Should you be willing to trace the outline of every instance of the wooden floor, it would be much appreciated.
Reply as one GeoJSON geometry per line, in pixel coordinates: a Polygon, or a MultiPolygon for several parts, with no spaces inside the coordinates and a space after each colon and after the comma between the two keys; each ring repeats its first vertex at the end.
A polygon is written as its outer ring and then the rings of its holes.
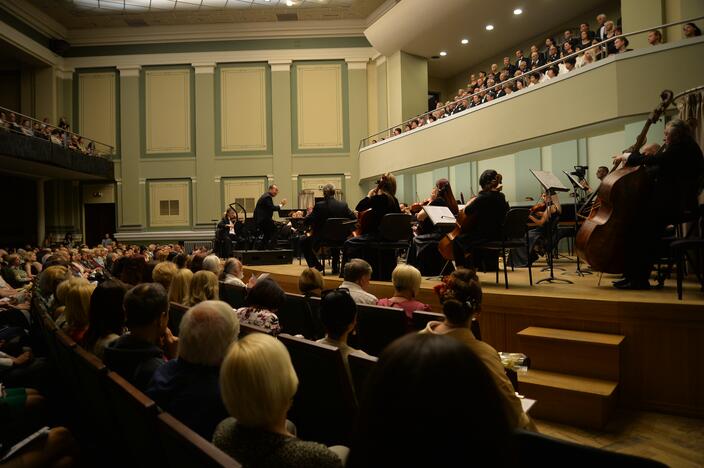
{"type": "Polygon", "coordinates": [[[691,468],[704,466],[704,420],[649,412],[620,411],[604,430],[600,431],[576,428],[571,426],[544,421],[535,421],[541,433],[573,442],[603,449],[640,456],[657,460],[674,468],[691,468]]]}

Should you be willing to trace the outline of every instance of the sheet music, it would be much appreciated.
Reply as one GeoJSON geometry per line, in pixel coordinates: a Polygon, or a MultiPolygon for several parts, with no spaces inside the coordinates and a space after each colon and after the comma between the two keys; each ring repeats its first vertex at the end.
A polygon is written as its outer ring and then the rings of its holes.
{"type": "Polygon", "coordinates": [[[563,185],[559,178],[556,177],[553,173],[545,171],[539,171],[530,169],[530,171],[546,190],[559,191],[567,192],[569,189],[563,185]]]}
{"type": "Polygon", "coordinates": [[[437,226],[452,226],[456,223],[456,219],[448,207],[442,206],[433,206],[427,205],[422,208],[428,216],[432,223],[437,226]]]}

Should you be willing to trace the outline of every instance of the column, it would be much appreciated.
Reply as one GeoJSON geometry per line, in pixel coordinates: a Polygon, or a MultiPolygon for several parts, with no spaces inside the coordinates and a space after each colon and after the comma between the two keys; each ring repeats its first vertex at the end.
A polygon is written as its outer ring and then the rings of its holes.
{"type": "Polygon", "coordinates": [[[428,74],[427,59],[398,51],[387,58],[388,122],[389,126],[397,125],[410,118],[427,111],[428,74]]]}
{"type": "MultiPolygon", "coordinates": [[[[704,16],[704,3],[700,0],[664,0],[664,6],[665,22],[668,23],[697,17],[704,16]]],[[[679,40],[683,38],[682,29],[683,25],[676,25],[666,29],[664,39],[669,42],[679,40]]],[[[700,29],[704,29],[704,20],[700,20],[695,22],[700,29]]]]}
{"type": "Polygon", "coordinates": [[[57,94],[56,98],[57,106],[57,121],[51,123],[58,123],[59,118],[64,117],[71,127],[71,128],[75,128],[75,124],[73,121],[73,83],[74,69],[56,69],[56,80],[57,94]]]}
{"type": "Polygon", "coordinates": [[[37,220],[37,245],[42,246],[46,233],[46,223],[45,219],[46,213],[45,206],[44,179],[38,179],[36,182],[36,196],[37,204],[36,208],[37,220]]]}
{"type": "Polygon", "coordinates": [[[349,168],[350,178],[345,180],[345,199],[351,203],[355,203],[364,196],[359,184],[359,169],[357,148],[361,139],[365,137],[368,129],[367,82],[367,59],[346,59],[348,71],[349,109],[349,135],[350,153],[347,166],[349,168]]]}
{"type": "Polygon", "coordinates": [[[294,207],[297,203],[296,187],[292,185],[291,174],[293,173],[292,164],[291,109],[291,60],[269,61],[271,68],[272,92],[272,138],[273,150],[272,173],[267,175],[269,184],[275,183],[280,188],[280,194],[278,200],[285,198],[289,200],[289,206],[294,207]]]}
{"type": "MultiPolygon", "coordinates": [[[[664,23],[664,0],[650,0],[646,1],[640,0],[621,0],[621,11],[623,30],[626,33],[653,27],[664,23]]],[[[629,48],[637,49],[648,46],[646,33],[635,36],[630,36],[628,39],[630,43],[629,48]]]]}
{"type": "Polygon", "coordinates": [[[121,151],[120,172],[118,180],[118,192],[117,205],[119,225],[118,231],[133,231],[143,229],[146,216],[145,204],[146,196],[144,183],[140,183],[140,171],[139,167],[141,155],[140,132],[140,66],[130,66],[128,67],[118,67],[120,78],[120,147],[121,151]]]}
{"type": "Polygon", "coordinates": [[[217,222],[222,208],[219,195],[219,188],[215,181],[219,174],[215,174],[215,135],[213,130],[215,126],[214,89],[214,79],[215,63],[201,63],[193,65],[195,73],[195,102],[196,142],[196,172],[197,180],[192,177],[192,189],[194,196],[193,204],[195,211],[193,218],[196,228],[213,229],[213,223],[217,222]]]}
{"type": "Polygon", "coordinates": [[[53,123],[58,122],[57,109],[57,95],[56,70],[50,66],[45,68],[36,69],[35,76],[35,118],[41,120],[46,117],[53,123]]]}

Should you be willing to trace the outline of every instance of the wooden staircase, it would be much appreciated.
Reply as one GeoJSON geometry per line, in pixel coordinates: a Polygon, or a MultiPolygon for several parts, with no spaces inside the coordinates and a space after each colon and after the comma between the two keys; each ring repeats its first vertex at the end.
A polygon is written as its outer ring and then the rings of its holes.
{"type": "Polygon", "coordinates": [[[625,336],[617,335],[537,327],[528,327],[518,333],[521,351],[531,358],[531,367],[528,372],[519,374],[520,392],[529,398],[538,400],[531,412],[534,417],[580,426],[595,428],[602,428],[607,422],[616,402],[620,370],[621,348],[625,336]]]}

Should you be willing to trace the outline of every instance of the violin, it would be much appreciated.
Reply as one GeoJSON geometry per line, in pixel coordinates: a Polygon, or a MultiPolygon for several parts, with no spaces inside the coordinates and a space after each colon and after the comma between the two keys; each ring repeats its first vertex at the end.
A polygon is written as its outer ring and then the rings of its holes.
{"type": "Polygon", "coordinates": [[[422,202],[417,202],[412,204],[409,208],[410,213],[412,214],[416,214],[421,211],[424,206],[426,206],[432,202],[432,198],[428,198],[422,202]]]}
{"type": "MultiPolygon", "coordinates": [[[[352,233],[352,237],[358,237],[369,232],[373,230],[372,221],[372,215],[371,217],[372,208],[369,208],[358,213],[358,220],[352,233]]],[[[377,182],[377,187],[369,193],[378,194],[381,188],[386,182],[386,178],[383,174],[377,182]]]]}

